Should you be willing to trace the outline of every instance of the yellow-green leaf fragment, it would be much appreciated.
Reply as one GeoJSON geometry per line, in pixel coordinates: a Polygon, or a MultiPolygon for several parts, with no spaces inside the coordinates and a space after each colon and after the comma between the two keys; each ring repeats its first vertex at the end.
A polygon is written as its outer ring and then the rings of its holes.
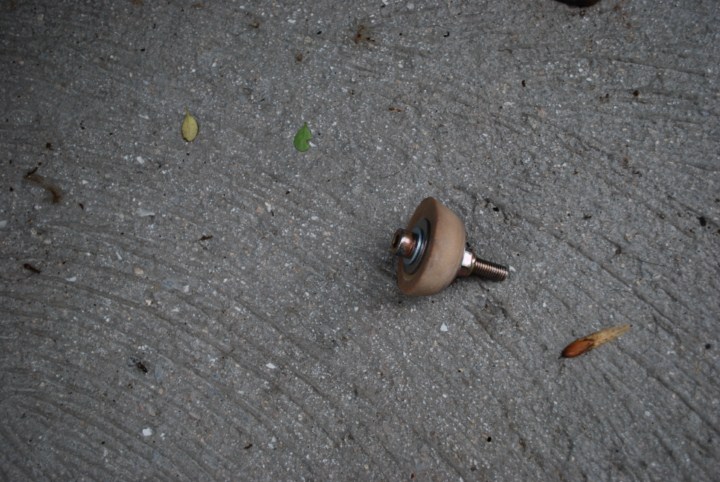
{"type": "Polygon", "coordinates": [[[181,131],[183,139],[188,142],[192,142],[196,137],[198,133],[199,129],[198,123],[196,119],[191,115],[186,108],[186,113],[181,127],[181,131]]]}
{"type": "Polygon", "coordinates": [[[310,147],[309,142],[312,138],[312,134],[306,122],[304,124],[297,132],[294,138],[294,146],[298,151],[303,152],[307,151],[310,147]]]}

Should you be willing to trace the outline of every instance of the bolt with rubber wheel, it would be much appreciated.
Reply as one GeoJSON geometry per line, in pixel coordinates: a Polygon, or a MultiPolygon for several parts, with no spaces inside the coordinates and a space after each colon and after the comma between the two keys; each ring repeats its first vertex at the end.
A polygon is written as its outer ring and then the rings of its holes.
{"type": "Polygon", "coordinates": [[[443,290],[457,277],[474,275],[494,281],[502,281],[508,276],[508,268],[504,266],[477,258],[472,252],[465,249],[466,239],[464,225],[457,215],[434,198],[428,197],[419,204],[409,221],[406,228],[397,230],[392,241],[392,251],[399,256],[397,267],[397,280],[400,290],[407,295],[416,296],[432,295],[443,290]]]}

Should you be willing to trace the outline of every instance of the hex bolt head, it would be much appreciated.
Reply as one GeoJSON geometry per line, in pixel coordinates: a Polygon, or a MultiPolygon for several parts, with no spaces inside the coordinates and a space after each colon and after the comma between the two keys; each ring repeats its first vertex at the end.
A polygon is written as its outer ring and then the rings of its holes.
{"type": "Polygon", "coordinates": [[[478,258],[472,251],[466,250],[463,255],[463,259],[458,274],[459,278],[474,275],[492,281],[503,281],[507,278],[509,271],[507,267],[499,264],[478,258]]]}
{"type": "Polygon", "coordinates": [[[413,233],[401,228],[395,232],[392,242],[392,251],[399,256],[406,258],[411,258],[417,246],[417,237],[413,235],[413,233]]]}

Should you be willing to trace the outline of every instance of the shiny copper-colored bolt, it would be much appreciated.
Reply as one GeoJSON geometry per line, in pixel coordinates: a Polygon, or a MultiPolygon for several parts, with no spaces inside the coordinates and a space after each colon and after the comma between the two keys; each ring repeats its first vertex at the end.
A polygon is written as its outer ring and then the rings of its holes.
{"type": "Polygon", "coordinates": [[[417,245],[417,237],[401,228],[395,232],[392,243],[392,249],[394,253],[405,258],[411,258],[414,251],[417,245]]]}
{"type": "Polygon", "coordinates": [[[465,277],[473,275],[486,279],[494,281],[504,281],[507,277],[509,273],[508,268],[505,266],[479,258],[471,251],[465,250],[460,268],[459,268],[457,276],[461,277],[465,277]]]}
{"type": "Polygon", "coordinates": [[[465,248],[465,229],[457,215],[433,198],[426,198],[417,208],[406,229],[398,229],[393,236],[392,250],[398,257],[398,285],[403,292],[409,295],[430,295],[440,291],[450,284],[455,277],[464,277],[473,275],[493,281],[502,281],[506,279],[509,272],[506,266],[480,259],[471,251],[465,248]]]}

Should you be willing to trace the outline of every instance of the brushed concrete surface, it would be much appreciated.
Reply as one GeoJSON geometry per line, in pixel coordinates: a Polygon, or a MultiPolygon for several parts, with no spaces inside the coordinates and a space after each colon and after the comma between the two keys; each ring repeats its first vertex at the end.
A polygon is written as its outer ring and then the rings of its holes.
{"type": "Polygon", "coordinates": [[[585,10],[550,0],[442,1],[47,1],[3,0],[0,5],[0,92],[2,96],[0,194],[0,477],[4,480],[717,480],[720,469],[720,166],[720,5],[714,0],[604,0],[585,10]],[[410,300],[398,293],[388,247],[393,233],[426,195],[440,198],[467,223],[469,242],[486,258],[513,266],[509,281],[497,284],[468,279],[456,282],[438,296],[410,300]],[[578,359],[558,359],[561,349],[574,338],[620,323],[633,324],[630,333],[578,359]],[[201,122],[199,138],[188,145],[179,134],[185,107],[201,122]],[[292,136],[306,121],[315,136],[307,153],[295,151],[292,136]]]}

